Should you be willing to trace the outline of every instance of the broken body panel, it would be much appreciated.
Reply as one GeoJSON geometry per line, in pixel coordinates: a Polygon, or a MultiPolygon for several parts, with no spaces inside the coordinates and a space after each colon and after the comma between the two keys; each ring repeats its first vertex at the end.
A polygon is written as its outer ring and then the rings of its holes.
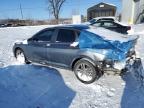
{"type": "Polygon", "coordinates": [[[101,62],[106,62],[106,65],[110,65],[110,67],[113,67],[119,69],[123,69],[126,64],[127,58],[132,57],[134,54],[135,56],[135,49],[134,49],[136,42],[138,38],[138,36],[132,36],[122,35],[118,33],[113,32],[103,29],[86,29],[88,30],[83,30],[80,35],[79,40],[79,46],[81,50],[84,50],[89,51],[93,53],[95,53],[96,58],[100,58],[98,60],[101,62]]]}

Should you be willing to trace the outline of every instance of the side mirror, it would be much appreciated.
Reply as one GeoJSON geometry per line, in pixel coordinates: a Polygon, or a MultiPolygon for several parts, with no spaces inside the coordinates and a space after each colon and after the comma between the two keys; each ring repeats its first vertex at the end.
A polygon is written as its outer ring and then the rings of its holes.
{"type": "Polygon", "coordinates": [[[29,37],[28,41],[32,41],[34,39],[30,38],[29,37]]]}

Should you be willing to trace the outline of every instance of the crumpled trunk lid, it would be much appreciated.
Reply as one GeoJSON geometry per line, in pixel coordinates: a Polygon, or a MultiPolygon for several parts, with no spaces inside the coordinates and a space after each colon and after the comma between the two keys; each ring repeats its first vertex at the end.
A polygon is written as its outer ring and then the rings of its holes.
{"type": "Polygon", "coordinates": [[[103,54],[108,59],[115,60],[119,60],[117,61],[125,59],[127,57],[127,53],[133,48],[134,48],[135,45],[137,41],[138,37],[139,36],[134,36],[124,35],[117,33],[104,29],[89,29],[85,31],[82,31],[79,38],[79,45],[80,49],[89,49],[94,52],[97,53],[103,54]],[[102,52],[107,52],[105,53],[101,53],[100,50],[102,50],[102,52]]]}
{"type": "Polygon", "coordinates": [[[116,48],[125,53],[126,53],[131,49],[135,47],[138,37],[139,36],[130,36],[132,37],[128,38],[127,43],[126,41],[121,43],[122,42],[116,41],[111,42],[112,45],[116,48]]]}

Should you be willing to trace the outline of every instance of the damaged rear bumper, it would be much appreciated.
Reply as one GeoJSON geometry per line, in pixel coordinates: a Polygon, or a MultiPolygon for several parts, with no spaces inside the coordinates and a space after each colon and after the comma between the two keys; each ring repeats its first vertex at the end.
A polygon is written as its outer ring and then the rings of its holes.
{"type": "Polygon", "coordinates": [[[112,70],[113,71],[117,71],[121,72],[123,70],[131,71],[130,70],[135,68],[132,67],[136,67],[135,66],[138,61],[140,64],[141,60],[141,59],[136,57],[136,55],[131,55],[131,57],[127,57],[126,59],[120,61],[116,61],[106,62],[104,64],[104,71],[105,71],[109,70],[108,71],[112,70]]]}

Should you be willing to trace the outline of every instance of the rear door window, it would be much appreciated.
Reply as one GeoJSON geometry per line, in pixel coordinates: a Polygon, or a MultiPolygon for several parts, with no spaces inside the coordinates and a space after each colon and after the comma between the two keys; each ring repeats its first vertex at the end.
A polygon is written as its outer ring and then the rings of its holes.
{"type": "Polygon", "coordinates": [[[59,29],[58,35],[56,41],[56,42],[60,42],[69,43],[74,42],[76,38],[76,34],[74,30],[63,29],[59,29]]]}
{"type": "Polygon", "coordinates": [[[111,22],[104,22],[102,26],[105,27],[117,27],[117,25],[115,23],[111,22]]]}

